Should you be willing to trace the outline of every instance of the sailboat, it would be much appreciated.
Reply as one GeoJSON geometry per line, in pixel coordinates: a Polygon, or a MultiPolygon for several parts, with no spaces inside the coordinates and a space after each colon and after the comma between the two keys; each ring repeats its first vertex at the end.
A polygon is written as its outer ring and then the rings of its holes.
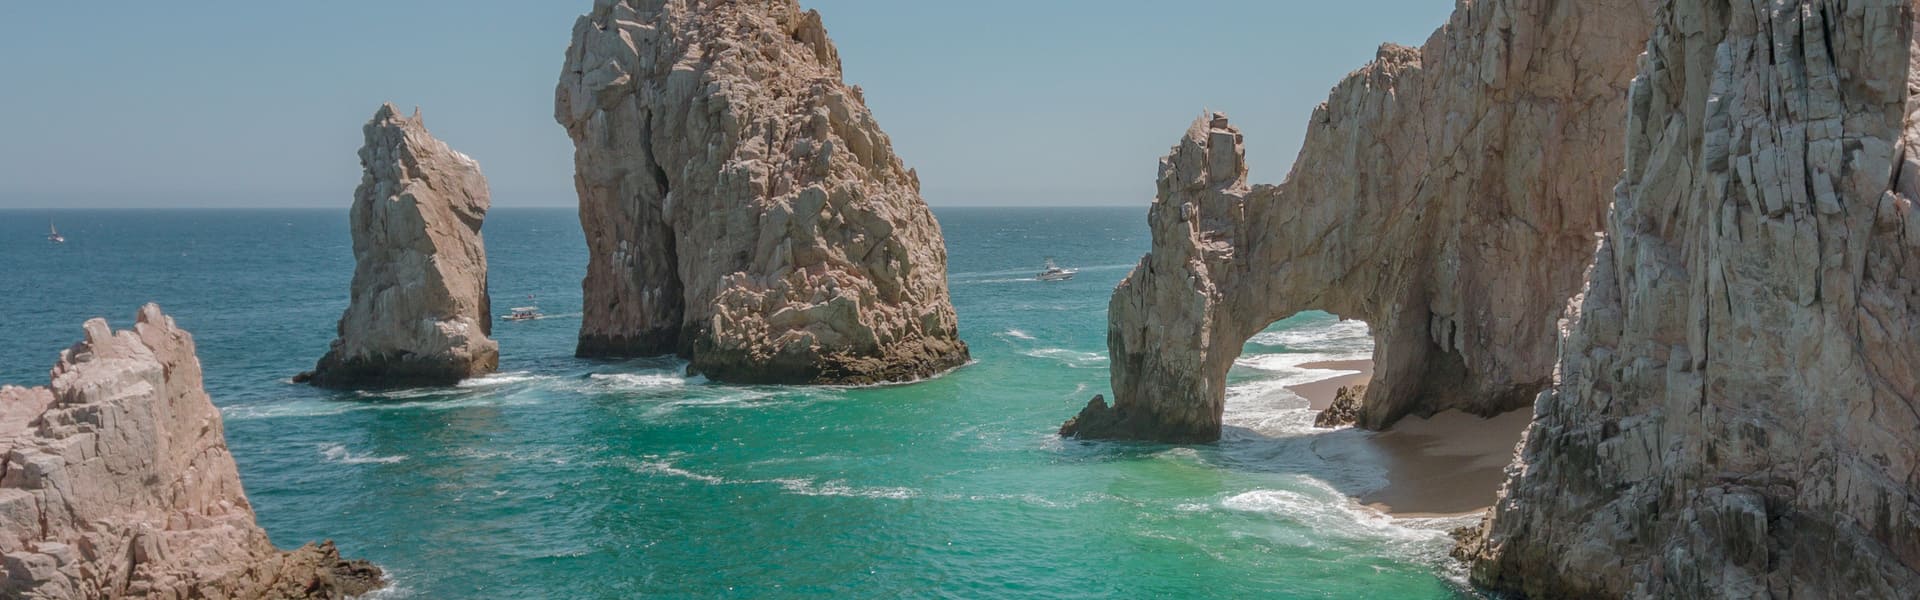
{"type": "Polygon", "coordinates": [[[1036,279],[1042,281],[1062,281],[1072,279],[1077,272],[1075,269],[1064,269],[1057,266],[1052,258],[1050,257],[1046,259],[1046,266],[1045,270],[1036,275],[1036,279]]]}
{"type": "Polygon", "coordinates": [[[47,240],[52,243],[58,244],[66,242],[66,238],[58,232],[57,228],[50,220],[50,231],[47,236],[47,240]]]}

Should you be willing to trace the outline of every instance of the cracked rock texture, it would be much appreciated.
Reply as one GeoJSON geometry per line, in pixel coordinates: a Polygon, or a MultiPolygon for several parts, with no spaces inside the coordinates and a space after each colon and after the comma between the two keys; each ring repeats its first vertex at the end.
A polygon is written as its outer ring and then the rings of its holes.
{"type": "Polygon", "coordinates": [[[1383,45],[1375,61],[1342,80],[1312,116],[1301,152],[1284,184],[1248,186],[1241,133],[1220,113],[1200,117],[1160,165],[1157,197],[1149,212],[1152,250],[1116,290],[1110,303],[1108,340],[1115,405],[1090,405],[1067,430],[1081,437],[1208,443],[1220,437],[1226,374],[1248,339],[1279,319],[1316,308],[1371,324],[1377,369],[1356,414],[1358,427],[1380,429],[1407,415],[1427,415],[1450,408],[1487,416],[1526,406],[1550,381],[1555,349],[1555,324],[1578,289],[1622,164],[1625,87],[1649,29],[1642,0],[1485,0],[1459,3],[1451,18],[1420,49],[1383,45]]]}
{"type": "Polygon", "coordinates": [[[0,387],[0,564],[0,597],[42,599],[107,598],[338,598],[367,592],[380,584],[381,570],[363,561],[344,561],[330,542],[284,552],[276,549],[258,526],[225,443],[220,415],[202,388],[201,371],[191,337],[151,303],[140,310],[134,329],[113,332],[102,318],[85,323],[85,340],[62,352],[47,388],[0,387]]]}
{"type": "Polygon", "coordinates": [[[843,83],[839,58],[816,11],[804,11],[793,0],[603,0],[577,22],[556,95],[555,117],[574,139],[581,218],[590,254],[578,354],[587,358],[676,354],[689,358],[689,370],[716,380],[753,383],[862,383],[908,380],[936,374],[967,362],[946,282],[946,255],[941,230],[919,194],[918,176],[902,164],[856,88],[843,83]]]}
{"type": "Polygon", "coordinates": [[[1477,584],[1536,597],[1912,598],[1920,587],[1920,211],[1920,107],[1913,67],[1914,3],[1909,0],[1782,0],[1755,3],[1678,0],[1663,3],[1630,96],[1626,168],[1585,290],[1564,335],[1556,384],[1545,394],[1490,523],[1464,549],[1477,584]]]}
{"type": "Polygon", "coordinates": [[[466,378],[495,371],[498,363],[498,344],[489,338],[491,321],[486,255],[480,230],[489,205],[489,189],[477,163],[429,134],[417,109],[412,117],[401,116],[392,104],[384,104],[363,128],[366,142],[358,153],[365,173],[356,191],[350,217],[356,264],[350,302],[338,325],[338,337],[311,375],[311,383],[327,388],[366,388],[451,385],[466,378]]]}

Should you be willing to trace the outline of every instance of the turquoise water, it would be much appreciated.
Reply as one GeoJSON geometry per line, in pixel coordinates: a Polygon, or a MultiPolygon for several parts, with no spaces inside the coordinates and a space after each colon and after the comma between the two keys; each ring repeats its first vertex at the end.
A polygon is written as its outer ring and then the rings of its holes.
{"type": "Polygon", "coordinates": [[[572,359],[585,248],[572,211],[500,209],[486,224],[495,306],[517,306],[530,293],[553,319],[495,325],[503,372],[453,389],[369,394],[326,392],[284,382],[324,353],[344,304],[352,266],[344,211],[0,211],[0,382],[37,385],[86,317],[103,316],[125,327],[141,302],[157,301],[196,336],[210,392],[225,414],[228,440],[262,524],[282,547],[326,537],[390,570],[397,586],[378,595],[396,598],[829,597],[1053,598],[1419,598],[1464,596],[1445,560],[1447,520],[1391,520],[1353,506],[1344,495],[1379,485],[1380,470],[1351,431],[1313,433],[1305,404],[1281,386],[1339,374],[1298,368],[1310,360],[1366,356],[1365,326],[1316,313],[1289,319],[1255,338],[1231,379],[1227,437],[1219,445],[1191,447],[1061,441],[1053,430],[1107,385],[1104,340],[1107,295],[1147,247],[1140,209],[953,209],[937,211],[948,237],[953,298],[977,362],[934,381],[861,389],[728,386],[683,377],[674,359],[602,362],[572,359]],[[1048,255],[1083,272],[1069,283],[1028,280],[1048,255]],[[56,247],[42,240],[50,216],[72,240],[56,247]]]}

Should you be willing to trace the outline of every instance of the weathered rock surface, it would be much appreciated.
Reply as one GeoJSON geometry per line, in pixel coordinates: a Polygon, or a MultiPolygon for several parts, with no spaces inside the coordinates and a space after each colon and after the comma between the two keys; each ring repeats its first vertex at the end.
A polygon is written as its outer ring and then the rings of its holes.
{"type": "Polygon", "coordinates": [[[1314,426],[1318,428],[1335,428],[1349,426],[1357,423],[1360,409],[1360,401],[1364,396],[1367,385],[1341,387],[1337,390],[1333,403],[1315,416],[1314,426]]]}
{"type": "Polygon", "coordinates": [[[903,166],[856,89],[843,84],[840,61],[816,11],[802,11],[794,0],[600,1],[577,22],[556,95],[556,117],[574,139],[581,218],[590,253],[578,354],[592,358],[678,353],[690,359],[690,370],[720,381],[783,383],[865,383],[925,377],[957,366],[968,360],[948,294],[944,243],[939,226],[921,198],[917,174],[903,166]]]}
{"type": "Polygon", "coordinates": [[[1627,164],[1591,274],[1561,348],[1557,382],[1545,395],[1482,543],[1471,543],[1472,579],[1480,585],[1537,597],[1912,598],[1920,588],[1920,210],[1920,82],[1913,77],[1915,5],[1911,0],[1788,0],[1760,3],[1675,0],[1663,4],[1630,96],[1627,164]]]}
{"type": "Polygon", "coordinates": [[[309,378],[314,385],[341,388],[449,385],[497,369],[499,347],[490,337],[491,320],[487,265],[481,230],[490,195],[478,163],[431,136],[417,110],[412,117],[401,116],[392,104],[384,104],[363,128],[366,140],[359,154],[365,173],[356,191],[350,217],[356,265],[349,306],[338,324],[338,337],[309,378]]]}
{"type": "Polygon", "coordinates": [[[1421,49],[1384,45],[1374,62],[1348,76],[1313,114],[1304,145],[1285,184],[1248,187],[1241,134],[1219,113],[1199,118],[1160,166],[1158,195],[1150,210],[1151,251],[1115,292],[1108,311],[1115,415],[1080,420],[1115,424],[1110,428],[1079,428],[1080,437],[1206,442],[1219,438],[1227,371],[1250,337],[1280,318],[1314,308],[1366,321],[1374,331],[1376,371],[1360,408],[1358,426],[1378,430],[1409,414],[1426,415],[1452,408],[1485,416],[1524,406],[1551,380],[1556,322],[1579,285],[1621,165],[1625,89],[1648,28],[1641,0],[1493,0],[1462,3],[1421,49]]]}
{"type": "Polygon", "coordinates": [[[85,340],[63,352],[47,387],[0,389],[0,567],[0,598],[337,598],[364,593],[380,585],[381,570],[363,561],[344,561],[330,542],[286,552],[277,550],[257,523],[224,440],[221,417],[204,391],[192,338],[154,305],[145,306],[132,330],[112,332],[103,319],[87,321],[85,340]]]}

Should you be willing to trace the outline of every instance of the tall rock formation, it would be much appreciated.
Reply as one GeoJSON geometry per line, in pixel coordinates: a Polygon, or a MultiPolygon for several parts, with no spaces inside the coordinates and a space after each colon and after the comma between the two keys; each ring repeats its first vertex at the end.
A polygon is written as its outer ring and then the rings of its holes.
{"type": "Polygon", "coordinates": [[[1784,0],[1762,3],[1673,0],[1663,5],[1630,97],[1627,164],[1588,283],[1562,344],[1557,384],[1539,400],[1536,418],[1482,543],[1468,548],[1475,583],[1539,597],[1912,598],[1920,587],[1920,209],[1920,82],[1913,71],[1915,4],[1912,0],[1784,0]]]}
{"type": "Polygon", "coordinates": [[[860,89],[843,84],[839,58],[816,12],[802,11],[794,0],[603,0],[577,22],[556,95],[556,117],[575,141],[581,219],[590,252],[578,354],[590,358],[678,353],[690,360],[690,370],[720,381],[782,383],[865,383],[919,378],[950,369],[968,360],[947,290],[945,249],[939,226],[921,198],[917,174],[905,168],[865,105],[860,89]]]}
{"type": "Polygon", "coordinates": [[[362,561],[343,561],[330,542],[286,552],[277,550],[257,523],[224,440],[221,417],[202,388],[201,371],[191,337],[151,303],[140,310],[134,329],[112,332],[102,318],[85,323],[86,339],[63,352],[52,371],[50,387],[0,389],[0,564],[4,565],[0,597],[46,599],[95,598],[337,598],[364,593],[380,584],[381,570],[362,561]]]}
{"type": "Polygon", "coordinates": [[[349,306],[338,324],[338,337],[311,375],[313,385],[341,388],[451,385],[462,379],[495,371],[498,363],[498,344],[490,339],[491,320],[486,258],[481,231],[490,196],[478,163],[429,135],[417,109],[412,117],[401,116],[392,104],[384,104],[363,128],[366,141],[359,154],[365,173],[356,191],[350,219],[356,263],[349,306]]]}
{"type": "Polygon", "coordinates": [[[1404,416],[1456,408],[1485,416],[1525,406],[1551,380],[1556,322],[1581,284],[1621,162],[1625,87],[1649,29],[1641,0],[1485,0],[1459,3],[1450,20],[1419,49],[1383,45],[1374,62],[1346,77],[1314,113],[1292,173],[1281,186],[1247,186],[1241,135],[1221,114],[1202,116],[1161,164],[1158,195],[1149,213],[1153,249],[1115,292],[1110,305],[1108,339],[1115,406],[1093,403],[1063,431],[1083,437],[1205,442],[1219,438],[1227,372],[1249,338],[1279,319],[1314,308],[1369,323],[1375,340],[1376,371],[1359,409],[1358,426],[1378,429],[1404,416]]]}

